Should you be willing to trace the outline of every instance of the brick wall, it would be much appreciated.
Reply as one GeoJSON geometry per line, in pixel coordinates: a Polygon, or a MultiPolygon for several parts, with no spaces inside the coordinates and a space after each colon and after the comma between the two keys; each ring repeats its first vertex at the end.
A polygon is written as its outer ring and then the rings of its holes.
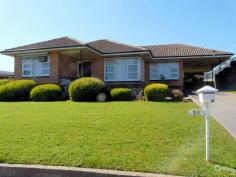
{"type": "Polygon", "coordinates": [[[22,61],[20,57],[15,57],[15,74],[14,79],[18,80],[19,79],[32,79],[39,83],[58,83],[58,63],[59,57],[58,53],[54,52],[49,54],[50,58],[50,76],[48,77],[22,77],[22,61]]]}
{"type": "MultiPolygon", "coordinates": [[[[59,79],[62,78],[69,78],[73,79],[77,78],[77,59],[75,58],[60,54],[56,52],[52,53],[50,53],[50,63],[51,61],[50,68],[50,77],[40,77],[30,78],[35,80],[40,83],[58,83],[59,79]]],[[[149,78],[149,61],[144,61],[144,82],[116,82],[106,83],[109,85],[119,87],[123,87],[127,86],[138,87],[144,86],[151,83],[158,82],[162,82],[166,83],[171,87],[183,88],[183,79],[184,75],[183,70],[183,62],[181,61],[179,62],[180,72],[180,79],[178,80],[166,81],[150,81],[149,78]]],[[[92,64],[91,62],[92,77],[95,77],[104,80],[104,58],[98,57],[97,57],[92,59],[91,60],[92,64]]],[[[15,58],[15,79],[22,79],[21,74],[21,59],[16,57],[15,58]]],[[[27,77],[27,79],[31,79],[29,78],[27,77]]]]}
{"type": "Polygon", "coordinates": [[[73,79],[77,78],[77,60],[76,58],[61,54],[59,54],[59,79],[62,78],[68,78],[73,79]]]}
{"type": "Polygon", "coordinates": [[[92,62],[91,67],[92,73],[92,77],[95,77],[101,79],[103,82],[104,80],[104,58],[98,58],[91,60],[92,62]]]}

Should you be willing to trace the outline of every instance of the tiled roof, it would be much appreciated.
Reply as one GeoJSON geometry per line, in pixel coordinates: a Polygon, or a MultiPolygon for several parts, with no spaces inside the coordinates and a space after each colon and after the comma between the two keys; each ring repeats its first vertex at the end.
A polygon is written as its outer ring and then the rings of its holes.
{"type": "Polygon", "coordinates": [[[86,45],[104,54],[118,53],[131,52],[138,52],[147,51],[147,49],[141,47],[135,46],[130,45],[121,43],[118,42],[105,39],[101,39],[103,40],[99,40],[87,43],[86,45]]]}
{"type": "MultiPolygon", "coordinates": [[[[93,49],[102,54],[126,53],[143,52],[149,52],[153,55],[152,56],[157,58],[160,57],[176,57],[199,56],[212,56],[213,54],[213,50],[205,48],[197,47],[188,45],[178,44],[159,45],[137,46],[130,45],[118,42],[105,39],[90,42],[85,44],[82,42],[72,38],[68,37],[63,37],[61,38],[55,39],[37,43],[32,44],[14,48],[8,49],[1,51],[1,53],[14,52],[32,50],[48,49],[55,48],[71,47],[86,46],[93,49]]],[[[214,54],[217,55],[233,55],[232,53],[216,50],[214,50],[214,54]]]]}
{"type": "Polygon", "coordinates": [[[0,51],[4,53],[5,52],[17,51],[28,50],[45,49],[49,48],[66,47],[71,47],[80,45],[84,45],[83,44],[82,42],[72,38],[68,37],[61,37],[63,38],[59,38],[51,40],[41,42],[28,45],[18,47],[4,50],[5,51],[0,51]]]}
{"type": "Polygon", "coordinates": [[[149,49],[154,57],[173,57],[184,56],[182,57],[191,56],[212,56],[214,52],[215,55],[232,55],[232,53],[216,50],[214,50],[206,48],[197,47],[189,45],[179,44],[168,44],[166,45],[159,45],[141,46],[144,48],[149,49]]]}

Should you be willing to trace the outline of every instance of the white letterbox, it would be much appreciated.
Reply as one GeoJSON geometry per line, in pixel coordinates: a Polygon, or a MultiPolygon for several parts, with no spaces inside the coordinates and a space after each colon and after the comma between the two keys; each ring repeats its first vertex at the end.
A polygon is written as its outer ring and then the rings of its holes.
{"type": "Polygon", "coordinates": [[[218,90],[212,87],[208,86],[205,86],[200,89],[196,91],[198,93],[199,97],[199,101],[202,103],[211,103],[215,102],[215,92],[219,91],[218,90]]]}

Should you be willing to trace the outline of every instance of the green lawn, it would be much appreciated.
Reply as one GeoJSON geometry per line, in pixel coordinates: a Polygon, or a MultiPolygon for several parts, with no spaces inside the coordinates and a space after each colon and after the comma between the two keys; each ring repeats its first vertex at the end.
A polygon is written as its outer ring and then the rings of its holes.
{"type": "Polygon", "coordinates": [[[236,175],[236,141],[215,121],[211,118],[211,163],[205,162],[204,139],[204,120],[200,117],[193,118],[186,113],[188,109],[196,107],[193,103],[166,103],[144,102],[118,102],[96,103],[75,103],[69,102],[48,102],[44,103],[30,102],[24,102],[0,103],[0,161],[6,163],[42,164],[100,168],[150,172],[192,176],[225,176],[236,175]]]}

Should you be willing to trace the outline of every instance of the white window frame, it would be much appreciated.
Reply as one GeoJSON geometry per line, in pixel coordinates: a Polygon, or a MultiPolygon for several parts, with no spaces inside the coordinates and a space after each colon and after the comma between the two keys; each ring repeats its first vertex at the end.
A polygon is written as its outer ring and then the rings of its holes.
{"type": "Polygon", "coordinates": [[[130,65],[129,60],[133,60],[132,59],[128,59],[127,62],[127,81],[140,81],[141,80],[140,77],[140,70],[141,64],[140,63],[140,59],[135,58],[133,58],[137,60],[137,64],[131,64],[130,65]],[[130,67],[128,66],[133,66],[133,65],[137,66],[137,72],[131,72],[130,72],[128,68],[130,67]],[[135,79],[129,79],[129,74],[131,73],[135,73],[136,74],[137,73],[137,78],[135,79]]]}
{"type": "Polygon", "coordinates": [[[22,76],[25,77],[32,77],[32,73],[33,67],[32,69],[32,64],[31,60],[24,59],[24,61],[22,58],[22,76]],[[25,66],[26,65],[30,65],[30,69],[25,69],[24,65],[25,66]],[[24,74],[24,71],[30,71],[30,74],[28,75],[24,74]]]}
{"type": "Polygon", "coordinates": [[[159,72],[158,73],[159,77],[158,78],[154,78],[152,77],[153,75],[152,71],[155,66],[157,67],[156,69],[158,70],[158,65],[161,64],[169,64],[168,73],[168,75],[164,80],[179,80],[180,75],[179,62],[165,62],[160,63],[150,63],[149,66],[149,80],[153,81],[158,80],[162,80],[164,79],[161,79],[161,74],[163,73],[159,72]],[[177,69],[177,72],[175,74],[178,76],[174,77],[170,77],[172,73],[171,74],[171,70],[174,69],[172,68],[177,69]],[[176,63],[178,67],[173,67],[172,65],[175,64],[176,66],[176,63]]]}
{"type": "Polygon", "coordinates": [[[140,71],[141,73],[141,58],[139,57],[118,57],[116,58],[105,58],[104,61],[104,81],[109,82],[115,82],[136,81],[142,81],[141,75],[140,71]],[[127,74],[131,72],[128,72],[128,65],[135,65],[133,64],[128,64],[128,60],[130,59],[136,59],[138,61],[137,66],[138,64],[138,69],[137,74],[138,72],[138,78],[136,79],[129,79],[127,74]],[[127,60],[126,68],[126,72],[127,72],[126,78],[125,80],[121,80],[117,79],[117,76],[119,73],[117,66],[117,61],[120,60],[127,60]],[[115,62],[115,72],[110,72],[112,73],[116,74],[115,75],[114,79],[106,79],[106,73],[107,75],[106,68],[106,61],[108,61],[109,60],[114,60],[115,62]]]}
{"type": "Polygon", "coordinates": [[[117,69],[117,60],[115,59],[106,59],[104,62],[104,80],[107,81],[116,81],[117,80],[116,77],[117,72],[118,74],[117,69]],[[107,72],[106,70],[107,66],[113,66],[114,68],[114,72],[107,72]],[[114,74],[114,79],[105,79],[107,78],[106,75],[107,74],[114,74]],[[109,60],[114,60],[114,64],[106,64],[106,60],[107,62],[109,60]]]}
{"type": "Polygon", "coordinates": [[[46,77],[50,76],[50,57],[48,55],[44,56],[46,55],[42,55],[38,56],[28,56],[22,57],[22,77],[46,77]],[[40,62],[41,65],[38,65],[36,63],[37,57],[47,57],[47,62],[40,62]],[[27,65],[25,64],[30,64],[30,69],[24,69],[24,65],[27,65]],[[36,67],[39,67],[40,66],[40,74],[37,74],[36,71],[36,67]],[[30,70],[30,75],[25,75],[24,72],[26,70],[30,70]],[[48,68],[43,67],[42,63],[48,63],[48,68]],[[43,70],[46,70],[44,69],[48,69],[48,74],[43,74],[43,70]]]}
{"type": "Polygon", "coordinates": [[[179,80],[179,67],[170,67],[169,70],[169,77],[173,80],[179,80]],[[177,75],[175,77],[171,77],[172,73],[173,74],[177,75]],[[177,69],[177,71],[173,72],[174,71],[170,71],[173,69],[177,69]]]}

